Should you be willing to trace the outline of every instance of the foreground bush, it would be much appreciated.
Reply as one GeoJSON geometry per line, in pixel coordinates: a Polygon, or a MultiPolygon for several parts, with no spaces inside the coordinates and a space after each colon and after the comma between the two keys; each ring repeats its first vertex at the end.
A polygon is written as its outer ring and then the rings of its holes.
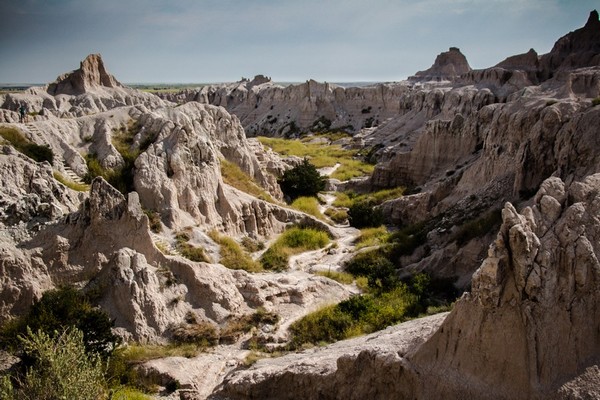
{"type": "Polygon", "coordinates": [[[73,288],[66,287],[45,292],[40,300],[34,303],[27,314],[4,325],[0,332],[0,341],[4,347],[17,351],[21,348],[22,343],[17,337],[26,335],[29,329],[35,332],[41,331],[53,338],[57,332],[62,332],[69,328],[76,328],[82,332],[84,345],[88,353],[95,353],[106,359],[121,341],[112,331],[113,323],[105,312],[91,305],[83,293],[73,288]]]}
{"type": "Polygon", "coordinates": [[[22,347],[26,355],[35,361],[22,378],[17,378],[18,384],[15,388],[8,379],[4,379],[0,387],[0,393],[3,399],[32,399],[43,400],[68,399],[95,400],[106,396],[106,383],[104,379],[104,369],[99,355],[86,352],[83,333],[75,328],[69,328],[53,337],[40,330],[35,333],[29,330],[26,336],[20,337],[22,347]]]}

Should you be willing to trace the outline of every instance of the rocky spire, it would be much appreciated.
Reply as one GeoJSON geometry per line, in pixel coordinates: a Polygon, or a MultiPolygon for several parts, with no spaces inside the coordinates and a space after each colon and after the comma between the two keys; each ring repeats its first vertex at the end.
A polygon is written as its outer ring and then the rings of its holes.
{"type": "Polygon", "coordinates": [[[424,71],[420,71],[415,74],[415,76],[408,78],[411,80],[451,80],[467,72],[472,71],[465,56],[461,53],[459,48],[455,47],[450,47],[448,52],[443,52],[437,56],[432,67],[424,71]]]}
{"type": "Polygon", "coordinates": [[[99,87],[107,87],[111,88],[118,87],[122,87],[122,84],[116,80],[113,76],[108,73],[105,67],[100,54],[90,54],[80,63],[80,68],[69,73],[64,74],[58,77],[55,82],[49,85],[48,89],[48,93],[52,95],[64,94],[77,95],[84,93],[91,89],[99,87]]]}

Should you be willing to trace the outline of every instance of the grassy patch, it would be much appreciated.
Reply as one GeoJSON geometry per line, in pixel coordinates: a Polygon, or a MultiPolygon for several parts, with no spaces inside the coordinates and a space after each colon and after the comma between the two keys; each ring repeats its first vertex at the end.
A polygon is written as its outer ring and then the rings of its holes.
{"type": "Polygon", "coordinates": [[[186,344],[152,345],[145,345],[133,344],[126,347],[123,352],[123,357],[126,363],[131,364],[136,364],[145,362],[150,360],[176,356],[190,358],[195,357],[204,347],[188,343],[186,344]]]}
{"type": "Polygon", "coordinates": [[[370,174],[373,170],[374,166],[363,162],[357,159],[358,150],[347,150],[338,145],[325,144],[321,143],[307,143],[300,140],[295,140],[275,138],[259,137],[260,142],[274,151],[282,155],[289,156],[293,155],[304,158],[308,158],[313,165],[318,168],[331,167],[339,162],[341,165],[331,176],[331,178],[345,180],[354,177],[362,176],[370,174]]]}
{"type": "Polygon", "coordinates": [[[343,209],[339,209],[330,207],[325,210],[324,214],[331,219],[334,223],[341,224],[347,222],[348,216],[348,215],[347,211],[343,209]]]}
{"type": "Polygon", "coordinates": [[[387,189],[365,194],[357,194],[351,191],[338,193],[337,196],[332,205],[338,207],[344,207],[349,208],[356,203],[367,202],[373,205],[379,205],[388,200],[395,199],[403,196],[405,189],[401,187],[397,187],[399,188],[387,189]]]}
{"type": "Polygon", "coordinates": [[[124,386],[114,390],[111,396],[111,400],[151,400],[154,398],[148,395],[143,392],[135,388],[124,386]]]}
{"type": "Polygon", "coordinates": [[[41,146],[31,142],[23,136],[23,135],[18,129],[7,127],[0,127],[0,136],[14,147],[18,151],[38,162],[47,161],[52,165],[54,155],[49,146],[41,146]]]}
{"type": "Polygon", "coordinates": [[[254,181],[254,179],[241,170],[237,165],[224,159],[220,160],[222,178],[225,183],[235,188],[258,198],[272,203],[276,203],[272,196],[268,193],[254,181]]]}
{"type": "Polygon", "coordinates": [[[326,232],[320,231],[315,229],[294,227],[285,231],[277,240],[262,256],[260,260],[263,268],[276,271],[283,271],[288,269],[289,256],[306,251],[315,250],[326,246],[330,240],[326,232]]]}
{"type": "Polygon", "coordinates": [[[374,246],[379,246],[388,242],[390,235],[385,226],[381,226],[376,228],[366,228],[361,230],[361,233],[356,242],[356,249],[374,246]]]}
{"type": "Polygon", "coordinates": [[[81,192],[89,190],[90,186],[86,184],[82,184],[74,182],[68,179],[58,172],[57,171],[53,171],[53,177],[59,182],[69,188],[76,191],[81,191],[81,192]]]}
{"type": "Polygon", "coordinates": [[[220,245],[220,252],[221,258],[220,263],[226,267],[232,269],[242,269],[249,272],[258,272],[262,271],[261,265],[252,259],[240,246],[236,241],[231,238],[221,235],[217,231],[212,231],[208,234],[214,241],[220,245]]]}
{"type": "Polygon", "coordinates": [[[592,99],[592,106],[595,106],[600,105],[600,97],[599,97],[592,99]]]}
{"type": "Polygon", "coordinates": [[[176,249],[180,252],[183,257],[187,258],[192,261],[199,262],[211,262],[210,258],[206,254],[203,248],[194,246],[188,243],[190,237],[187,232],[182,231],[175,234],[176,244],[176,249]]]}
{"type": "Polygon", "coordinates": [[[263,250],[265,248],[265,244],[263,242],[253,239],[249,236],[245,236],[241,241],[241,244],[244,249],[250,253],[252,253],[263,250]]]}
{"type": "Polygon", "coordinates": [[[343,284],[351,284],[354,280],[354,276],[351,274],[345,272],[333,271],[318,271],[314,274],[326,277],[336,281],[343,284]]]}
{"type": "Polygon", "coordinates": [[[379,295],[369,295],[355,296],[336,305],[328,306],[306,316],[290,326],[292,337],[291,343],[293,347],[299,347],[308,343],[313,344],[318,344],[322,342],[332,342],[377,331],[406,320],[411,317],[415,316],[412,311],[418,299],[406,286],[399,286],[393,290],[379,295]]]}
{"type": "Polygon", "coordinates": [[[319,204],[318,200],[314,197],[298,197],[292,202],[290,206],[300,211],[304,212],[317,218],[321,220],[325,220],[325,216],[320,212],[319,208],[319,204]]]}

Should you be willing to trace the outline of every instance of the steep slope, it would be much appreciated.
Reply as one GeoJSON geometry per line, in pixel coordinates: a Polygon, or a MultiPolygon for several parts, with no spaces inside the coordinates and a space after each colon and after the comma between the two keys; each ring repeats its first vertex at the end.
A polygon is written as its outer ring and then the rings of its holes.
{"type": "Polygon", "coordinates": [[[293,367],[284,371],[277,361],[265,360],[249,370],[232,373],[214,398],[242,399],[253,398],[361,399],[366,398],[393,399],[435,398],[458,399],[542,399],[593,398],[599,394],[597,370],[600,359],[600,301],[598,287],[600,280],[599,246],[600,222],[598,214],[600,175],[595,174],[566,186],[558,177],[546,180],[536,195],[533,206],[524,208],[520,213],[508,202],[503,209],[503,223],[497,238],[473,279],[473,289],[459,300],[453,310],[426,341],[420,343],[422,332],[412,332],[405,341],[417,344],[407,347],[398,342],[388,349],[374,337],[368,338],[372,346],[357,354],[341,343],[334,347],[347,349],[333,354],[333,347],[315,351],[309,359],[336,356],[326,369],[321,366],[289,360],[293,367]]]}

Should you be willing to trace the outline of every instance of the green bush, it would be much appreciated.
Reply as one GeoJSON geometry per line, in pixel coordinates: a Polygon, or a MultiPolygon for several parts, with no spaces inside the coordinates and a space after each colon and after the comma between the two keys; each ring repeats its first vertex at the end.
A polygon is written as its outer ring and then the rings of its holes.
{"type": "Polygon", "coordinates": [[[397,286],[400,282],[394,264],[378,249],[373,251],[359,253],[345,264],[345,271],[355,276],[362,276],[367,278],[369,288],[376,290],[390,290],[397,286]]]}
{"type": "Polygon", "coordinates": [[[15,128],[5,127],[0,127],[0,136],[11,144],[17,150],[38,162],[48,161],[51,165],[52,164],[54,156],[53,152],[49,146],[42,146],[31,142],[23,136],[21,132],[15,128]]]}
{"type": "Polygon", "coordinates": [[[341,224],[347,222],[348,216],[347,211],[342,209],[328,208],[327,207],[324,214],[331,219],[334,223],[341,224]]]}
{"type": "Polygon", "coordinates": [[[350,225],[356,228],[377,227],[383,224],[383,215],[379,209],[374,208],[374,205],[370,202],[364,201],[366,202],[357,202],[351,205],[348,211],[348,218],[350,225]]]}
{"type": "Polygon", "coordinates": [[[260,259],[261,264],[264,269],[279,272],[287,270],[289,266],[288,264],[289,262],[290,251],[283,246],[277,246],[273,245],[266,250],[263,254],[260,259]]]}
{"type": "Polygon", "coordinates": [[[20,337],[21,345],[27,357],[34,360],[32,366],[28,368],[18,387],[12,387],[7,378],[3,382],[1,392],[8,398],[19,400],[32,399],[42,400],[69,399],[95,400],[106,396],[106,384],[102,362],[98,354],[86,352],[84,342],[83,333],[75,328],[69,328],[52,336],[40,330],[34,333],[29,329],[26,335],[20,337]]]}
{"type": "Polygon", "coordinates": [[[73,288],[66,287],[45,292],[41,298],[33,304],[27,314],[8,323],[4,324],[0,332],[0,341],[3,345],[16,351],[21,346],[17,336],[26,335],[28,328],[35,332],[41,331],[51,336],[68,328],[78,328],[82,333],[87,352],[99,354],[104,360],[108,357],[120,342],[119,338],[112,333],[113,323],[105,312],[92,306],[88,301],[83,293],[73,288]]]}
{"type": "Polygon", "coordinates": [[[315,166],[313,165],[305,158],[301,164],[285,172],[278,182],[279,182],[282,192],[292,200],[292,201],[299,197],[308,196],[315,196],[325,188],[325,178],[321,176],[315,166]]]}

